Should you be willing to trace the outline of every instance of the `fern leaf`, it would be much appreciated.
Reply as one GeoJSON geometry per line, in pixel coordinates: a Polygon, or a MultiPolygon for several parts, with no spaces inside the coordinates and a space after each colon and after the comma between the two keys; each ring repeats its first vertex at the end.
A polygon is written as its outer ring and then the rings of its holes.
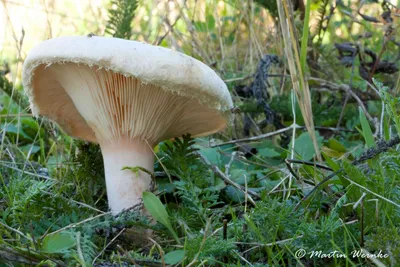
{"type": "Polygon", "coordinates": [[[138,6],[138,0],[114,0],[111,1],[112,7],[108,10],[110,19],[109,20],[106,27],[106,32],[114,37],[126,39],[130,39],[132,35],[132,26],[131,28],[132,21],[135,15],[135,11],[138,6]]]}

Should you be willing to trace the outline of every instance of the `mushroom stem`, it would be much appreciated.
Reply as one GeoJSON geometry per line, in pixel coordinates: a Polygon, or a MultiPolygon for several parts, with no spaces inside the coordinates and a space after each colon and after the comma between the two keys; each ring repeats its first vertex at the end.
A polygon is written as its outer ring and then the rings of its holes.
{"type": "Polygon", "coordinates": [[[142,167],[152,173],[154,169],[154,155],[151,146],[146,142],[139,139],[123,139],[119,140],[100,144],[103,156],[107,191],[109,206],[114,215],[141,202],[142,193],[150,188],[151,184],[151,176],[147,173],[140,170],[136,172],[128,169],[122,170],[125,167],[142,167]]]}

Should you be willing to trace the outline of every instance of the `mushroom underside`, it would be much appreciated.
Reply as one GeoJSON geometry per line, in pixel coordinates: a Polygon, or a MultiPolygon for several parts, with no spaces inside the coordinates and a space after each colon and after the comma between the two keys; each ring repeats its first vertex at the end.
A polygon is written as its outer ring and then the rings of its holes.
{"type": "Polygon", "coordinates": [[[152,83],[144,83],[139,79],[131,76],[127,77],[121,74],[102,68],[67,62],[62,64],[56,63],[49,66],[40,65],[35,69],[33,83],[33,94],[35,103],[41,115],[45,116],[56,122],[70,135],[79,138],[98,143],[107,142],[123,138],[147,140],[150,144],[155,144],[162,140],[178,137],[189,132],[194,136],[207,135],[218,131],[225,127],[227,121],[220,111],[208,108],[196,99],[174,93],[152,83]]]}

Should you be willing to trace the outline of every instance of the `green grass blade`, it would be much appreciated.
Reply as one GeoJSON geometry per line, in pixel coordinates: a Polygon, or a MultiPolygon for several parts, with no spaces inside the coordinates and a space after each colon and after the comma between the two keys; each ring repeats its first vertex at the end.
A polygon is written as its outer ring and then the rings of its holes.
{"type": "Polygon", "coordinates": [[[300,60],[301,68],[303,72],[303,74],[305,74],[307,51],[308,43],[309,29],[310,9],[311,1],[307,1],[306,6],[303,29],[301,44],[301,49],[300,60]]]}
{"type": "Polygon", "coordinates": [[[359,107],[360,119],[360,120],[362,128],[362,133],[368,148],[375,147],[374,137],[373,136],[372,131],[369,124],[367,119],[362,109],[360,108],[359,107]]]}

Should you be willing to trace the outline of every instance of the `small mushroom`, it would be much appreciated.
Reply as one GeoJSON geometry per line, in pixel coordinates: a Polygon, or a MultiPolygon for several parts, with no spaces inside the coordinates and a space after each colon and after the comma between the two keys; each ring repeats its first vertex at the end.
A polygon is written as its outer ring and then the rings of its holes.
{"type": "Polygon", "coordinates": [[[114,215],[141,202],[142,192],[148,190],[151,184],[151,174],[154,169],[154,158],[153,147],[163,140],[179,137],[183,134],[189,133],[195,136],[205,136],[222,130],[229,123],[232,100],[225,84],[212,69],[194,58],[172,50],[143,43],[115,38],[77,36],[75,37],[63,37],[47,40],[36,47],[28,54],[23,67],[23,84],[30,101],[33,114],[45,116],[58,123],[61,128],[71,136],[99,144],[103,155],[108,199],[111,210],[114,215]],[[140,167],[136,173],[129,170],[121,170],[125,167],[140,167]]]}

